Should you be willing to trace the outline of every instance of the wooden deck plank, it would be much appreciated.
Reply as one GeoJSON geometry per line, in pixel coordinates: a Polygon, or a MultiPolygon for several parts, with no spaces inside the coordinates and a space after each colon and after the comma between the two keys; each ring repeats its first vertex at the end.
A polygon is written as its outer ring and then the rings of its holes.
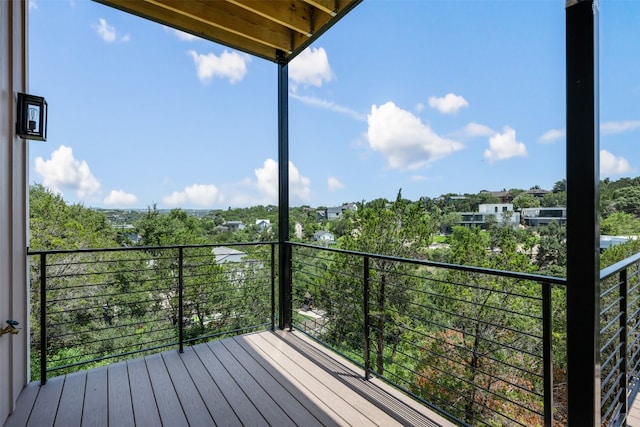
{"type": "Polygon", "coordinates": [[[156,400],[163,426],[179,426],[188,425],[188,423],[172,382],[162,358],[161,354],[156,354],[145,357],[147,368],[156,400]]]}
{"type": "Polygon", "coordinates": [[[133,412],[132,401],[128,372],[126,362],[120,362],[108,366],[108,413],[109,425],[114,425],[126,427],[135,425],[133,412]]]}
{"type": "MultiPolygon", "coordinates": [[[[359,426],[449,426],[453,424],[441,422],[427,409],[378,380],[364,380],[360,369],[348,363],[302,334],[279,332],[261,332],[186,348],[182,355],[174,350],[87,371],[53,378],[44,386],[34,383],[27,386],[19,398],[16,412],[9,417],[4,427],[23,427],[27,425],[42,427],[87,425],[134,426],[236,426],[291,425],[320,426],[350,425],[359,426]]],[[[629,416],[629,425],[636,426],[640,409],[635,405],[629,416]]]]}
{"type": "Polygon", "coordinates": [[[202,363],[195,352],[192,346],[191,348],[186,348],[181,357],[195,385],[214,420],[215,424],[220,427],[225,426],[231,427],[239,425],[240,421],[211,376],[202,363]]]}
{"type": "Polygon", "coordinates": [[[317,344],[303,334],[294,334],[276,331],[275,335],[284,339],[316,364],[339,374],[341,380],[362,395],[366,396],[367,400],[403,424],[433,426],[455,426],[453,423],[429,410],[424,406],[404,395],[379,379],[373,378],[367,381],[363,381],[362,374],[346,366],[339,356],[328,349],[317,344]]]}
{"type": "Polygon", "coordinates": [[[207,343],[193,347],[196,353],[211,376],[220,390],[224,393],[225,399],[232,404],[235,412],[240,419],[241,423],[246,426],[264,426],[266,421],[247,396],[229,374],[212,352],[207,343]]]}
{"type": "Polygon", "coordinates": [[[267,337],[261,334],[247,336],[248,340],[259,348],[276,363],[279,367],[297,378],[305,378],[305,387],[308,393],[312,393],[329,406],[344,419],[345,423],[351,425],[375,425],[377,421],[388,418],[388,416],[370,405],[366,409],[373,409],[369,411],[362,410],[366,405],[365,401],[356,396],[348,401],[343,397],[350,396],[349,389],[333,377],[327,377],[326,371],[303,360],[303,356],[293,352],[285,354],[283,350],[291,350],[287,344],[276,338],[274,343],[268,334],[267,337]]]}
{"type": "Polygon", "coordinates": [[[82,422],[83,427],[84,425],[93,427],[108,426],[108,402],[107,367],[104,366],[87,371],[85,394],[82,422]]]}
{"type": "MultiPolygon", "coordinates": [[[[237,361],[231,353],[226,349],[221,341],[207,343],[222,365],[228,367],[234,367],[228,371],[245,394],[251,394],[253,403],[270,425],[287,426],[295,427],[295,423],[289,417],[288,412],[282,409],[264,389],[259,381],[240,364],[237,361]]],[[[264,380],[264,378],[259,379],[264,380]]]]}
{"type": "Polygon", "coordinates": [[[27,426],[31,427],[52,426],[54,422],[61,394],[64,381],[64,376],[50,378],[44,386],[40,386],[40,390],[32,411],[32,415],[29,418],[27,426]]]}
{"type": "Polygon", "coordinates": [[[292,399],[287,402],[287,408],[292,408],[294,413],[292,417],[297,424],[307,424],[312,425],[314,421],[323,426],[339,425],[345,421],[332,411],[332,409],[314,395],[310,393],[305,393],[306,389],[302,383],[285,371],[283,371],[273,364],[266,354],[252,347],[246,340],[245,336],[239,336],[232,340],[225,341],[225,344],[236,357],[253,372],[254,368],[254,364],[259,366],[275,379],[282,388],[282,391],[275,390],[268,392],[272,396],[276,394],[281,395],[286,391],[287,399],[292,399]],[[295,401],[307,412],[314,418],[302,419],[297,413],[300,409],[295,409],[295,401]]]}
{"type": "Polygon", "coordinates": [[[82,422],[82,405],[78,405],[78,401],[84,400],[86,381],[86,371],[80,371],[66,375],[55,421],[55,426],[62,427],[68,427],[81,426],[82,422]]]}
{"type": "Polygon", "coordinates": [[[161,422],[155,398],[144,358],[127,361],[127,365],[134,417],[136,426],[160,426],[161,422]]]}
{"type": "Polygon", "coordinates": [[[22,427],[26,425],[30,416],[39,392],[40,388],[39,382],[32,382],[25,387],[21,392],[16,403],[16,409],[7,419],[3,427],[22,427]]]}
{"type": "Polygon", "coordinates": [[[171,351],[161,354],[174,386],[179,400],[182,406],[190,427],[208,427],[213,426],[214,422],[204,402],[189,373],[185,367],[178,352],[176,351],[171,351]]]}

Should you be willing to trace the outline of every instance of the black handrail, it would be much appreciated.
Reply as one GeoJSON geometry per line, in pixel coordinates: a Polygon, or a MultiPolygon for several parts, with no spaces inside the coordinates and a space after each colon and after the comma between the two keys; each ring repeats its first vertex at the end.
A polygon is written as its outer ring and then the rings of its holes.
{"type": "MultiPolygon", "coordinates": [[[[543,425],[552,426],[554,414],[554,336],[554,305],[567,303],[554,297],[553,288],[561,291],[560,298],[564,299],[567,280],[562,278],[366,253],[286,241],[292,255],[286,276],[292,281],[284,290],[285,307],[276,305],[276,278],[281,272],[276,269],[275,242],[205,245],[185,245],[64,250],[28,250],[28,256],[39,256],[40,281],[40,377],[43,384],[47,381],[47,373],[98,361],[176,346],[182,351],[183,345],[223,335],[242,333],[265,327],[273,330],[281,315],[290,319],[289,326],[303,331],[362,367],[366,378],[378,377],[412,394],[430,407],[459,423],[483,423],[478,414],[466,413],[466,421],[453,414],[455,407],[432,394],[429,401],[415,393],[414,384],[403,377],[421,375],[418,368],[405,371],[382,371],[392,353],[418,364],[420,351],[454,365],[458,363],[456,352],[466,352],[465,346],[454,341],[470,332],[448,324],[453,320],[472,321],[482,327],[502,330],[512,341],[497,337],[476,337],[494,348],[539,359],[541,368],[519,366],[519,362],[487,354],[486,361],[525,376],[542,380],[541,390],[531,389],[532,395],[543,399],[540,411],[522,402],[506,399],[514,408],[540,415],[543,425]],[[120,295],[129,296],[117,308],[135,310],[137,296],[142,296],[159,283],[159,277],[140,277],[141,290],[119,292],[108,289],[120,282],[112,274],[131,275],[150,271],[156,259],[164,264],[153,267],[164,277],[174,277],[178,304],[176,318],[177,340],[155,335],[139,348],[115,347],[113,354],[93,353],[97,357],[79,361],[69,356],[60,359],[58,366],[47,366],[47,352],[61,348],[57,340],[73,340],[74,332],[55,330],[74,326],[76,317],[82,315],[85,322],[110,321],[112,307],[106,304],[103,311],[84,312],[82,290],[88,286],[94,287],[91,298],[110,300],[120,295]],[[256,276],[258,282],[267,284],[264,309],[270,311],[264,322],[251,326],[238,323],[242,315],[237,313],[235,326],[222,332],[185,336],[189,316],[185,311],[188,304],[194,304],[192,295],[187,303],[186,291],[197,298],[221,298],[216,294],[196,288],[199,280],[208,280],[214,287],[226,280],[232,287],[243,281],[240,271],[219,280],[206,279],[210,273],[197,271],[207,266],[201,255],[186,255],[187,251],[221,246],[242,247],[270,246],[268,278],[256,276]],[[346,270],[333,271],[333,279],[348,283],[358,283],[355,288],[345,288],[345,295],[328,302],[353,318],[333,319],[328,312],[305,320],[302,326],[294,314],[294,304],[298,302],[300,287],[319,282],[327,270],[313,270],[314,260],[330,254],[361,259],[346,270]],[[434,290],[439,286],[450,286],[482,295],[500,295],[496,301],[481,306],[488,313],[504,312],[507,317],[521,317],[529,322],[541,322],[534,330],[520,330],[491,317],[482,318],[455,312],[438,305],[445,303],[464,306],[472,303],[460,294],[443,295],[434,290]],[[445,315],[442,319],[420,319],[426,327],[415,328],[391,318],[405,315],[409,321],[416,321],[410,313],[387,313],[387,294],[401,291],[392,278],[394,274],[408,283],[428,280],[434,288],[425,292],[418,287],[401,288],[419,296],[421,301],[407,305],[407,310],[445,315]],[[345,336],[341,347],[323,335],[331,326],[330,322],[357,321],[362,323],[356,336],[345,336]],[[132,256],[90,261],[83,259],[85,255],[137,251],[149,254],[144,267],[134,264],[141,260],[132,256]],[[502,306],[499,301],[527,300],[540,314],[502,306]],[[62,305],[66,300],[75,305],[65,312],[74,317],[52,319],[59,314],[47,311],[51,304],[62,305]],[[437,270],[456,272],[457,278],[443,280],[416,273],[437,270]],[[403,338],[392,327],[403,329],[414,336],[413,341],[405,341],[406,349],[396,349],[392,343],[403,338]],[[450,348],[448,354],[421,348],[423,339],[450,348]],[[476,280],[485,276],[509,280],[498,289],[476,280]],[[412,271],[391,273],[379,266],[384,264],[413,266],[412,271]],[[520,345],[527,340],[539,341],[540,349],[520,345]],[[79,258],[58,263],[54,258],[67,256],[79,258]],[[82,278],[82,284],[68,284],[70,278],[82,278]],[[451,336],[440,336],[430,331],[450,331],[451,336]],[[351,345],[362,348],[360,356],[349,349],[351,345]],[[525,291],[528,283],[537,288],[535,292],[525,291]],[[523,283],[525,287],[509,287],[508,283],[523,283]],[[67,288],[72,294],[54,296],[67,288]],[[162,255],[172,251],[178,255],[162,255]],[[306,255],[302,251],[314,251],[306,255]]],[[[602,422],[612,426],[622,425],[640,388],[640,253],[600,271],[602,285],[601,302],[602,365],[602,422]]],[[[146,330],[156,321],[121,322],[123,328],[146,330]]],[[[145,301],[158,307],[168,304],[168,295],[161,294],[145,301]]],[[[495,382],[509,381],[479,366],[476,371],[495,382]]],[[[494,399],[503,398],[490,387],[480,385],[478,390],[494,399]]],[[[510,423],[521,424],[512,414],[496,411],[496,416],[510,423]]],[[[455,375],[442,366],[425,366],[442,376],[455,375]]],[[[511,387],[527,393],[527,384],[513,383],[511,387]]],[[[454,396],[461,392],[448,386],[441,390],[454,396]]],[[[236,298],[251,298],[254,294],[252,288],[236,298]]],[[[113,327],[106,324],[93,330],[98,334],[113,327]]],[[[97,345],[108,344],[108,337],[92,341],[97,345]]],[[[170,331],[171,327],[159,327],[149,333],[170,331]]],[[[262,271],[262,263],[251,268],[262,271]]],[[[122,337],[136,337],[132,331],[122,337]]],[[[433,382],[434,378],[419,380],[433,382]]],[[[464,379],[463,384],[473,385],[464,379]]]]}
{"type": "Polygon", "coordinates": [[[179,245],[146,247],[98,248],[72,250],[30,250],[27,255],[39,258],[39,276],[33,276],[33,281],[39,281],[40,323],[40,355],[40,381],[46,384],[48,372],[73,370],[80,366],[175,346],[182,352],[184,345],[216,337],[244,333],[258,329],[273,329],[275,320],[274,278],[275,242],[257,243],[242,244],[179,245]],[[216,259],[209,249],[223,246],[250,248],[271,247],[261,257],[269,266],[258,260],[243,260],[240,268],[228,263],[209,270],[216,259]],[[220,300],[220,321],[216,317],[206,322],[228,326],[218,330],[203,329],[196,324],[205,320],[198,318],[208,311],[198,309],[197,305],[212,299],[220,300]],[[139,252],[144,256],[117,257],[120,252],[139,252]],[[118,288],[128,283],[138,283],[134,291],[118,288]],[[146,320],[140,316],[154,311],[155,320],[146,320]],[[50,358],[51,352],[59,352],[55,365],[50,358]],[[198,319],[191,326],[187,336],[187,323],[192,323],[192,319],[198,319]],[[77,347],[68,346],[68,342],[75,342],[77,347]],[[230,291],[236,296],[219,293],[230,291]],[[142,314],[134,314],[143,307],[142,314]],[[176,297],[171,304],[172,292],[176,297]],[[80,347],[88,344],[93,347],[80,347]]]}

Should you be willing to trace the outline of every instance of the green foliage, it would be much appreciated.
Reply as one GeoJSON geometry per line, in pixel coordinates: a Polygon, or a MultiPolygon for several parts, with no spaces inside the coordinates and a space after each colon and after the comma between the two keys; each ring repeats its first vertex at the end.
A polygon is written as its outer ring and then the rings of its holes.
{"type": "Polygon", "coordinates": [[[614,212],[602,220],[600,226],[602,235],[627,236],[636,235],[640,235],[640,219],[635,215],[624,212],[614,212]]]}
{"type": "Polygon", "coordinates": [[[525,193],[521,193],[516,196],[513,200],[513,205],[515,210],[519,210],[523,208],[527,208],[538,207],[540,206],[540,201],[534,196],[530,194],[525,193]]]}

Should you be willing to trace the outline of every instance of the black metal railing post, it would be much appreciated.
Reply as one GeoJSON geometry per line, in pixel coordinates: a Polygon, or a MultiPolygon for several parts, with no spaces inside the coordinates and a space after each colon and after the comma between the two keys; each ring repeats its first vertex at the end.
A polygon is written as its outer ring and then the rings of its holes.
{"type": "Polygon", "coordinates": [[[46,293],[47,279],[46,268],[46,254],[42,253],[40,256],[40,380],[42,386],[47,382],[47,332],[46,293]]]}
{"type": "Polygon", "coordinates": [[[369,257],[365,256],[363,259],[363,303],[364,325],[364,354],[365,376],[366,380],[370,378],[371,365],[370,362],[370,326],[369,303],[370,290],[369,285],[369,257]]]}
{"type": "Polygon", "coordinates": [[[287,279],[286,283],[287,285],[285,295],[285,308],[287,315],[286,320],[289,326],[289,332],[293,331],[293,286],[292,279],[293,267],[292,250],[292,246],[288,242],[284,243],[286,248],[285,252],[287,257],[287,273],[286,275],[287,279]]]}
{"type": "Polygon", "coordinates": [[[567,427],[599,426],[601,422],[601,398],[600,317],[599,208],[599,126],[598,75],[598,34],[599,0],[565,0],[566,21],[565,30],[566,72],[566,187],[567,219],[566,238],[567,324],[567,427]]]}
{"type": "Polygon", "coordinates": [[[621,408],[621,421],[628,415],[628,387],[629,383],[628,378],[628,365],[627,360],[628,338],[628,270],[626,268],[619,272],[619,290],[620,294],[619,303],[620,317],[619,322],[620,338],[620,387],[623,391],[619,397],[619,404],[621,408]]]}
{"type": "Polygon", "coordinates": [[[275,243],[270,243],[271,251],[271,331],[275,330],[275,243]]]}
{"type": "Polygon", "coordinates": [[[182,353],[184,352],[184,310],[183,303],[184,305],[183,290],[184,286],[183,279],[183,262],[184,260],[183,247],[179,247],[179,252],[178,256],[179,268],[178,272],[179,272],[178,282],[179,302],[178,312],[179,320],[178,318],[179,332],[179,352],[182,353]]]}
{"type": "Polygon", "coordinates": [[[544,427],[553,427],[553,412],[554,408],[553,387],[553,357],[552,340],[553,342],[552,327],[553,322],[552,315],[552,299],[551,284],[547,283],[542,283],[542,301],[543,331],[543,376],[544,386],[543,397],[544,427]]]}

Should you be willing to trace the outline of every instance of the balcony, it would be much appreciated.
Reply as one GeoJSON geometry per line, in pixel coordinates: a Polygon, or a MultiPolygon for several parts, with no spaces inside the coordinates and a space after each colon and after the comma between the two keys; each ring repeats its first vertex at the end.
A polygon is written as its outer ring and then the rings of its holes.
{"type": "MultiPolygon", "coordinates": [[[[71,425],[71,419],[98,417],[102,424],[124,425],[126,420],[152,424],[159,419],[172,425],[227,423],[357,424],[448,425],[563,425],[566,419],[566,283],[564,279],[339,250],[295,243],[285,243],[292,260],[286,272],[292,285],[277,296],[278,243],[234,245],[235,260],[217,256],[213,246],[145,247],[66,251],[35,251],[29,254],[32,282],[32,376],[45,384],[32,383],[22,392],[16,412],[8,418],[6,425],[71,425]],[[284,322],[287,332],[276,327],[284,322]]],[[[640,385],[640,291],[638,254],[602,271],[600,304],[601,416],[604,425],[640,425],[640,408],[631,408],[640,385]]]]}

